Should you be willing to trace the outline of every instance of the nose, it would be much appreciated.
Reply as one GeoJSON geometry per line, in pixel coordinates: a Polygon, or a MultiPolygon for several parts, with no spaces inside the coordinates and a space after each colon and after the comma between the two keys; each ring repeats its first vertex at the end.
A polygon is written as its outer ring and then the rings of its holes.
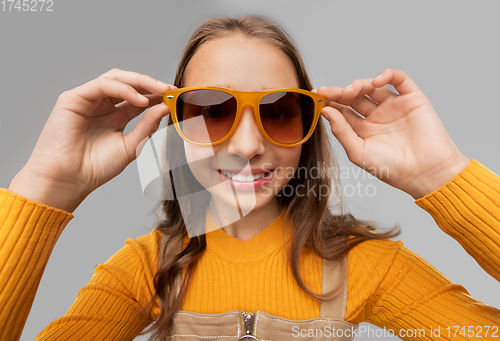
{"type": "Polygon", "coordinates": [[[242,110],[241,116],[235,131],[226,142],[228,143],[227,152],[230,153],[241,154],[245,156],[250,160],[254,157],[263,153],[265,149],[265,138],[261,133],[257,125],[254,114],[253,109],[250,105],[246,105],[242,110]]]}

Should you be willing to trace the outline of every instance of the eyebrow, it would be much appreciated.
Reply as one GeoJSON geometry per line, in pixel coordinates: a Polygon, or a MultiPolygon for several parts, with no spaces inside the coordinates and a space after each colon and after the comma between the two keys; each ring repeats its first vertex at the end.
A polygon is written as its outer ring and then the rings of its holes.
{"type": "Polygon", "coordinates": [[[226,88],[233,89],[230,85],[225,83],[223,84],[216,83],[218,84],[214,84],[213,86],[226,88]]]}

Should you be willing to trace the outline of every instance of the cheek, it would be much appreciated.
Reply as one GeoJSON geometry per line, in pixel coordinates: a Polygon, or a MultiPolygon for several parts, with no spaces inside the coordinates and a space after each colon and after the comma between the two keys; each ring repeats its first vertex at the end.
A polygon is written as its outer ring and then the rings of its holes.
{"type": "Polygon", "coordinates": [[[290,148],[286,147],[277,155],[280,155],[279,161],[280,165],[285,172],[288,176],[293,174],[297,168],[298,168],[301,154],[302,146],[301,145],[290,148]]]}
{"type": "Polygon", "coordinates": [[[184,145],[186,160],[191,171],[195,177],[199,180],[209,175],[211,167],[211,162],[213,162],[215,156],[213,148],[210,146],[198,146],[185,141],[184,140],[184,145]]]}
{"type": "Polygon", "coordinates": [[[198,146],[188,142],[184,141],[183,140],[186,158],[186,159],[188,163],[192,163],[196,161],[208,158],[214,156],[214,152],[211,146],[198,146]]]}
{"type": "Polygon", "coordinates": [[[289,148],[286,149],[290,149],[285,153],[283,153],[284,161],[285,163],[289,164],[294,168],[298,167],[299,162],[301,157],[302,145],[301,145],[289,148]]]}

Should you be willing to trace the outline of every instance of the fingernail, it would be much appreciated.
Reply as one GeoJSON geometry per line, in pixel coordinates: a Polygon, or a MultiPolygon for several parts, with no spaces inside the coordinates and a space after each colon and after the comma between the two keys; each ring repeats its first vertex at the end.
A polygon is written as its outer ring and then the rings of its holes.
{"type": "Polygon", "coordinates": [[[147,100],[147,98],[141,94],[139,93],[137,93],[137,95],[139,98],[139,99],[143,100],[147,100]]]}
{"type": "Polygon", "coordinates": [[[353,87],[352,84],[349,84],[348,87],[347,85],[345,89],[348,89],[353,87]]]}
{"type": "Polygon", "coordinates": [[[157,83],[165,87],[167,87],[169,86],[165,83],[159,80],[157,80],[157,83]]]}
{"type": "Polygon", "coordinates": [[[375,78],[379,78],[382,77],[382,74],[380,74],[375,78]]]}

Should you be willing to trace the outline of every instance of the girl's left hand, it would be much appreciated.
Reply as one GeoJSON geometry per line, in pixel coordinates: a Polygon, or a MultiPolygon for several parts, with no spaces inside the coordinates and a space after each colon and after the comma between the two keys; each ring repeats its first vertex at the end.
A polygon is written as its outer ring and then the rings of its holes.
{"type": "Polygon", "coordinates": [[[343,146],[350,161],[387,183],[408,193],[416,199],[423,197],[445,184],[467,166],[470,160],[460,153],[447,133],[428,99],[411,79],[402,71],[387,69],[374,79],[358,79],[345,88],[331,87],[319,87],[316,92],[327,97],[327,105],[321,113],[330,123],[332,132],[343,146]],[[385,84],[392,84],[400,94],[393,93],[385,84]]]}

